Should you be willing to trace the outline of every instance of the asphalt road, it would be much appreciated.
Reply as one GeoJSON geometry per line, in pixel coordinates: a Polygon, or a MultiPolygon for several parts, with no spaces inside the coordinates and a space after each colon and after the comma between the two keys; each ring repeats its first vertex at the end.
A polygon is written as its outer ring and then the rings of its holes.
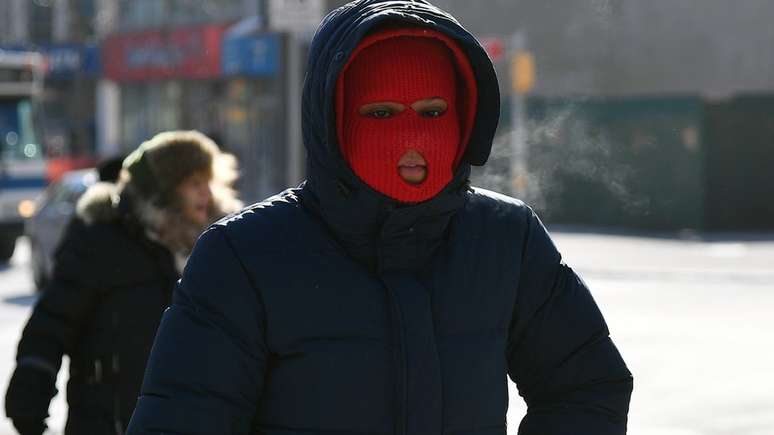
{"type": "MultiPolygon", "coordinates": [[[[580,273],[589,285],[608,322],[614,339],[635,376],[635,391],[630,414],[629,435],[774,435],[774,236],[732,237],[712,242],[674,239],[557,232],[554,237],[567,262],[580,273]]],[[[24,240],[20,240],[16,254],[9,265],[0,267],[0,386],[3,395],[12,369],[17,340],[34,299],[30,274],[28,270],[29,250],[24,240]]],[[[512,386],[508,433],[515,435],[525,407],[512,386]]],[[[61,393],[52,404],[49,425],[59,434],[64,423],[65,404],[61,393]]],[[[7,420],[0,418],[0,435],[14,434],[7,420]]],[[[65,376],[60,375],[61,392],[65,376]]]]}

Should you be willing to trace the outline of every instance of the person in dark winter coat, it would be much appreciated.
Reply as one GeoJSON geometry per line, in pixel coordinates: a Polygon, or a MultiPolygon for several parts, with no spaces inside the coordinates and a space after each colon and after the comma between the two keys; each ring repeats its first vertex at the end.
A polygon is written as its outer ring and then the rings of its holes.
{"type": "Polygon", "coordinates": [[[307,180],[298,189],[291,189],[218,222],[201,236],[161,323],[128,434],[261,434],[265,435],[400,434],[505,435],[508,400],[507,375],[515,381],[529,408],[518,432],[522,435],[624,435],[633,380],[586,285],[562,259],[536,214],[521,201],[468,185],[470,167],[487,161],[499,114],[498,83],[491,63],[481,46],[453,17],[422,0],[360,0],[348,4],[326,16],[311,44],[303,97],[303,132],[307,155],[307,180]]]}
{"type": "Polygon", "coordinates": [[[24,330],[18,347],[17,364],[6,394],[6,412],[21,435],[41,434],[44,430],[50,400],[56,393],[55,380],[64,353],[70,356],[67,396],[69,411],[65,433],[75,435],[124,434],[136,402],[147,359],[162,313],[170,303],[172,290],[197,237],[206,226],[229,212],[242,208],[230,187],[236,176],[235,158],[220,151],[213,141],[195,131],[161,133],[145,143],[125,160],[118,184],[99,183],[89,188],[77,205],[76,215],[69,225],[57,250],[52,281],[44,290],[24,330]]]}

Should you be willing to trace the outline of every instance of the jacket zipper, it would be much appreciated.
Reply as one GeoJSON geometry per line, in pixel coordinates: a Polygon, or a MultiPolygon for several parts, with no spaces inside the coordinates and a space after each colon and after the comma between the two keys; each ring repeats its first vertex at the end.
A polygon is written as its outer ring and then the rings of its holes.
{"type": "Polygon", "coordinates": [[[405,341],[405,334],[401,312],[395,296],[391,288],[382,280],[383,285],[387,290],[388,298],[391,306],[393,331],[392,332],[397,342],[394,351],[394,357],[397,374],[396,396],[397,412],[397,418],[395,432],[398,435],[405,435],[407,431],[407,419],[406,415],[407,409],[407,375],[405,341]]]}

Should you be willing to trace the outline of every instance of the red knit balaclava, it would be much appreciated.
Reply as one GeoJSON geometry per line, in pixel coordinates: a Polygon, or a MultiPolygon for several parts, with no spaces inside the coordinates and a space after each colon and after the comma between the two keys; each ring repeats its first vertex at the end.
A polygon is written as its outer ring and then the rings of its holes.
{"type": "Polygon", "coordinates": [[[445,35],[431,30],[415,28],[387,30],[370,35],[359,44],[339,77],[337,85],[337,120],[338,136],[342,154],[356,175],[374,189],[389,197],[404,203],[415,203],[425,201],[435,196],[449,183],[465,149],[472,125],[475,108],[476,94],[473,74],[467,59],[456,44],[445,35]],[[410,149],[420,153],[426,162],[426,178],[419,184],[410,184],[399,177],[398,162],[410,149]],[[393,102],[402,104],[406,109],[387,118],[379,118],[359,113],[362,105],[380,102],[393,102]],[[424,116],[410,107],[417,101],[437,97],[443,98],[448,104],[447,110],[439,117],[424,116]]]}

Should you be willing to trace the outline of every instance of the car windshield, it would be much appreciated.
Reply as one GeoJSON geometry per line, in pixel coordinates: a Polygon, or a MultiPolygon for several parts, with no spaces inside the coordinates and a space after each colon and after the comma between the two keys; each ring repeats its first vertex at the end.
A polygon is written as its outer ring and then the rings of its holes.
{"type": "Polygon", "coordinates": [[[39,159],[43,157],[42,150],[36,139],[33,128],[32,115],[32,109],[30,99],[10,99],[0,100],[0,157],[5,161],[39,159]]]}

